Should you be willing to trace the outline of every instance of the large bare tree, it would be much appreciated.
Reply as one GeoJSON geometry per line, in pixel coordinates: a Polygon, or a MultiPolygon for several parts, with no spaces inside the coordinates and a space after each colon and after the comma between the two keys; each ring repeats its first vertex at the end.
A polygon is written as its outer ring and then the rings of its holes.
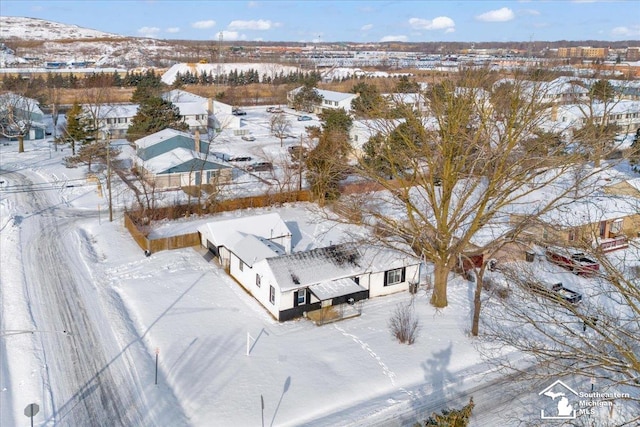
{"type": "MultiPolygon", "coordinates": [[[[463,257],[488,251],[497,245],[515,240],[521,226],[513,227],[506,218],[507,209],[512,206],[527,203],[530,195],[543,188],[564,182],[566,192],[571,190],[565,181],[567,172],[578,159],[559,146],[546,150],[532,150],[530,141],[540,134],[540,124],[545,119],[548,105],[541,103],[545,86],[516,78],[509,82],[509,91],[496,85],[490,73],[465,73],[458,79],[446,80],[432,87],[428,94],[430,115],[425,118],[407,115],[405,123],[381,138],[376,154],[382,161],[371,162],[360,156],[359,173],[385,191],[343,197],[338,202],[341,210],[351,212],[350,218],[358,218],[376,229],[376,239],[386,245],[407,244],[419,255],[434,266],[434,287],[430,303],[437,307],[447,307],[447,287],[449,274],[463,257]],[[490,238],[482,237],[487,229],[491,230],[490,238]],[[378,167],[381,163],[386,166],[383,174],[378,167]],[[495,102],[497,93],[501,103],[495,102]]],[[[534,212],[545,212],[560,199],[560,195],[539,203],[534,212]]]]}

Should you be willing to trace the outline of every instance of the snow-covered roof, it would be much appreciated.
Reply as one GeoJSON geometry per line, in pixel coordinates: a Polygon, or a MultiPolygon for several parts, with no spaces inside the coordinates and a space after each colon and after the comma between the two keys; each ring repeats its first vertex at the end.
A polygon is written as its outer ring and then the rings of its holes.
{"type": "Polygon", "coordinates": [[[229,248],[232,252],[246,264],[251,268],[257,262],[267,258],[277,257],[285,254],[284,249],[272,241],[252,235],[247,235],[240,238],[240,240],[232,244],[229,248]]]}
{"type": "Polygon", "coordinates": [[[229,248],[233,248],[245,235],[252,235],[256,237],[267,239],[291,235],[291,232],[278,213],[269,213],[267,214],[236,218],[227,220],[217,221],[210,222],[198,228],[198,231],[204,235],[209,241],[217,247],[222,246],[229,248]]]}
{"type": "Polygon", "coordinates": [[[205,104],[201,104],[196,102],[173,102],[174,105],[178,107],[180,116],[207,115],[209,115],[205,104]]]}
{"type": "Polygon", "coordinates": [[[170,101],[175,104],[176,103],[199,103],[206,104],[209,100],[206,98],[192,93],[179,89],[175,89],[170,91],[162,93],[162,99],[170,101]]]}
{"type": "Polygon", "coordinates": [[[155,133],[139,139],[134,142],[138,149],[144,149],[164,141],[175,136],[183,136],[191,139],[195,139],[191,134],[173,129],[168,128],[155,133]]]}
{"type": "MultiPolygon", "coordinates": [[[[358,96],[357,94],[347,93],[327,90],[315,88],[316,92],[326,101],[341,102],[345,100],[352,99],[358,96]]],[[[295,95],[302,89],[302,86],[294,89],[290,92],[295,95]]]]}
{"type": "Polygon", "coordinates": [[[195,151],[180,147],[143,161],[144,168],[149,171],[157,174],[165,172],[170,169],[175,168],[188,162],[194,160],[198,160],[202,163],[198,170],[214,170],[230,168],[230,167],[207,159],[195,151]]]}
{"type": "Polygon", "coordinates": [[[366,289],[358,284],[350,278],[341,279],[326,281],[313,285],[309,286],[309,290],[319,299],[322,301],[327,300],[341,296],[352,294],[358,292],[365,291],[366,289]]]}
{"type": "Polygon", "coordinates": [[[361,254],[355,244],[348,243],[319,248],[280,257],[265,259],[282,291],[295,289],[338,279],[356,276],[365,272],[366,268],[363,262],[361,254]]]}
{"type": "MultiPolygon", "coordinates": [[[[130,118],[135,116],[138,110],[139,106],[138,104],[107,104],[100,106],[97,112],[98,119],[115,118],[130,118]]],[[[87,105],[83,108],[88,109],[87,105]]]]}
{"type": "Polygon", "coordinates": [[[577,227],[590,224],[617,219],[639,213],[637,202],[627,197],[611,195],[600,195],[587,198],[583,200],[575,201],[568,205],[562,205],[541,216],[541,221],[562,227],[577,227]]]}
{"type": "Polygon", "coordinates": [[[5,105],[10,105],[23,110],[29,112],[36,114],[44,114],[40,108],[39,103],[37,100],[9,92],[10,93],[0,94],[0,108],[4,108],[5,105]]]}

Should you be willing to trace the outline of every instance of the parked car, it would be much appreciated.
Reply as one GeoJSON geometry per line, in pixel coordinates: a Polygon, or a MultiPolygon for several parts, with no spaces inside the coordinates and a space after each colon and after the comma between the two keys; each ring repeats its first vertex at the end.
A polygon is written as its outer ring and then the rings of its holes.
{"type": "Polygon", "coordinates": [[[559,299],[567,302],[571,304],[578,304],[582,299],[582,295],[575,291],[565,287],[560,283],[529,282],[527,285],[530,290],[534,292],[553,299],[559,299]]]}
{"type": "Polygon", "coordinates": [[[274,168],[273,167],[272,163],[268,162],[257,162],[252,164],[247,167],[247,171],[255,172],[270,171],[274,168]]]}
{"type": "Polygon", "coordinates": [[[220,160],[226,161],[230,161],[231,157],[230,155],[225,153],[219,152],[212,152],[211,154],[215,157],[220,160]]]}
{"type": "Polygon", "coordinates": [[[238,116],[243,116],[247,114],[246,111],[242,110],[238,108],[234,108],[232,111],[232,114],[238,116]]]}
{"type": "Polygon", "coordinates": [[[231,162],[247,162],[252,160],[252,157],[248,156],[235,156],[237,157],[232,157],[228,160],[231,162]]]}
{"type": "Polygon", "coordinates": [[[301,116],[298,116],[297,120],[300,121],[308,121],[312,120],[312,117],[305,115],[301,116]]]}
{"type": "Polygon", "coordinates": [[[250,135],[243,135],[241,138],[242,140],[247,141],[254,141],[257,139],[254,136],[250,135]]]}
{"type": "Polygon", "coordinates": [[[282,113],[285,111],[282,108],[278,107],[268,107],[267,110],[267,112],[274,113],[282,113]]]}
{"type": "Polygon", "coordinates": [[[599,264],[581,252],[573,252],[567,248],[551,247],[552,246],[546,248],[545,255],[547,260],[571,271],[575,274],[588,276],[597,273],[599,270],[599,264]]]}

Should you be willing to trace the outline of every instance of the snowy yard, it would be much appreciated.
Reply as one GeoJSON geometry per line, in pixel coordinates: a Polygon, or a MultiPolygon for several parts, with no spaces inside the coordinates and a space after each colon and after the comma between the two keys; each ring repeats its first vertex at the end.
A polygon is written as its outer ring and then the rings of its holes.
{"type": "MultiPolygon", "coordinates": [[[[119,209],[128,202],[119,182],[115,187],[116,216],[113,224],[106,220],[104,199],[98,196],[95,184],[85,182],[83,168],[65,169],[60,158],[68,152],[52,152],[45,142],[26,142],[27,152],[18,155],[13,147],[1,146],[0,222],[2,253],[2,330],[37,331],[32,334],[3,335],[0,385],[0,425],[26,425],[29,420],[22,414],[26,403],[37,402],[42,410],[34,419],[35,425],[56,425],[62,415],[54,382],[67,380],[45,360],[65,358],[60,341],[79,333],[77,325],[41,324],[31,314],[49,301],[34,301],[26,289],[22,261],[27,234],[28,218],[41,214],[20,203],[17,192],[25,189],[4,176],[8,170],[18,171],[33,178],[32,191],[37,185],[58,203],[48,214],[71,221],[69,230],[76,238],[64,248],[76,256],[70,272],[81,279],[84,298],[94,300],[92,315],[99,337],[114,336],[105,367],[122,362],[135,378],[135,406],[152,414],[150,424],[199,426],[220,425],[251,426],[260,425],[299,426],[403,425],[426,415],[422,403],[431,401],[450,406],[457,393],[491,384],[495,377],[483,375],[489,371],[469,335],[474,284],[457,277],[450,281],[449,308],[434,310],[423,287],[414,298],[408,292],[366,300],[362,316],[319,327],[307,319],[278,323],[200,248],[158,252],[146,258],[124,229],[119,209]],[[387,322],[397,304],[412,304],[422,324],[415,345],[400,345],[391,335],[387,322]],[[53,336],[50,342],[42,345],[43,336],[53,336]],[[155,385],[156,356],[159,370],[155,385]]],[[[334,242],[346,231],[322,221],[309,205],[301,204],[250,211],[241,214],[277,211],[292,230],[295,250],[334,242]]],[[[500,415],[477,392],[477,412],[472,425],[505,425],[500,415]]],[[[587,290],[589,281],[543,262],[544,271],[581,291],[587,290]]],[[[154,233],[162,236],[194,230],[202,220],[160,223],[154,233]]],[[[236,140],[220,141],[219,146],[235,154],[249,150],[236,140]]],[[[535,414],[537,390],[523,399],[535,409],[510,408],[517,413],[535,414]]],[[[279,149],[272,139],[264,147],[265,151],[279,149]]],[[[226,212],[223,217],[237,216],[240,212],[226,212]]],[[[264,119],[256,114],[256,126],[264,119]]],[[[258,140],[264,136],[254,131],[258,140]]]]}

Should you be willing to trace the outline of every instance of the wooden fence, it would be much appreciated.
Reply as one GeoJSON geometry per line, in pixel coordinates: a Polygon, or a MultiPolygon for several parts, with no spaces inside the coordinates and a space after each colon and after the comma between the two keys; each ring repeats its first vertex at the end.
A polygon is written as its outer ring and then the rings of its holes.
{"type": "Polygon", "coordinates": [[[147,225],[151,220],[174,219],[191,215],[198,215],[211,214],[241,209],[265,207],[290,202],[311,201],[311,195],[309,191],[303,190],[298,191],[259,195],[219,201],[205,208],[198,206],[179,205],[156,209],[152,213],[146,212],[143,219],[142,212],[126,212],[124,216],[125,226],[141,249],[153,253],[158,251],[176,249],[201,245],[199,233],[195,232],[186,234],[154,239],[148,239],[149,230],[147,225]]]}

